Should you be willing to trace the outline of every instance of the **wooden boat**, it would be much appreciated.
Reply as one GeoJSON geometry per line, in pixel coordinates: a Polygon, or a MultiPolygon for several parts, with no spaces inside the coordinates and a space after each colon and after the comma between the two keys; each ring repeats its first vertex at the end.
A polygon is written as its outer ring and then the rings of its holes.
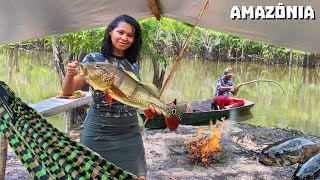
{"type": "MultiPolygon", "coordinates": [[[[187,112],[182,115],[182,119],[180,123],[180,124],[187,125],[199,125],[209,123],[211,119],[214,120],[219,120],[223,118],[227,118],[227,119],[232,116],[233,116],[233,118],[241,116],[242,114],[247,112],[253,107],[255,103],[250,101],[245,100],[245,105],[240,107],[232,108],[233,109],[216,110],[212,109],[211,105],[212,103],[212,99],[207,99],[209,100],[201,101],[196,101],[190,102],[192,112],[187,112]]],[[[152,119],[148,120],[145,126],[147,128],[153,129],[157,129],[166,128],[166,124],[163,115],[155,115],[154,119],[152,119]]],[[[142,112],[140,112],[141,117],[144,119],[146,118],[142,112]]]]}

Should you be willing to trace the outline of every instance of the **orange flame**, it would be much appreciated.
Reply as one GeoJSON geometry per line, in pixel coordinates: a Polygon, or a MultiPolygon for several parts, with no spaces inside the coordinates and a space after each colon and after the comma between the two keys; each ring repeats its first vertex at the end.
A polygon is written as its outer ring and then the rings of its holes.
{"type": "Polygon", "coordinates": [[[198,128],[198,140],[184,142],[186,143],[184,144],[190,148],[189,158],[193,159],[192,160],[192,161],[196,160],[201,160],[201,161],[205,166],[209,166],[209,161],[214,152],[217,152],[222,150],[222,148],[220,144],[220,139],[223,132],[224,128],[227,124],[227,121],[216,121],[216,124],[213,124],[211,120],[210,123],[210,127],[212,131],[211,135],[210,136],[210,140],[208,140],[204,137],[202,137],[203,135],[203,130],[202,128],[198,128]]]}
{"type": "Polygon", "coordinates": [[[213,124],[211,120],[210,123],[210,127],[213,132],[212,132],[210,136],[210,140],[208,142],[201,150],[203,156],[207,156],[206,155],[214,152],[221,151],[222,147],[220,145],[220,138],[223,132],[224,127],[227,123],[227,121],[222,121],[224,122],[218,121],[217,120],[216,124],[213,124]]]}

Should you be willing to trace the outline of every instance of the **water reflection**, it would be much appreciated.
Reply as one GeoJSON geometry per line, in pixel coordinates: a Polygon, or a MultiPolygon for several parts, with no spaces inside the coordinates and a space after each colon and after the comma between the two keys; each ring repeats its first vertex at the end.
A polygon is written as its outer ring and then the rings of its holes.
{"type": "MultiPolygon", "coordinates": [[[[7,67],[5,68],[0,68],[0,80],[8,84],[13,91],[26,103],[32,103],[40,101],[47,98],[52,97],[58,94],[61,90],[59,83],[59,79],[55,72],[55,70],[51,54],[47,52],[40,51],[19,51],[18,65],[19,72],[13,64],[13,59],[12,50],[8,50],[0,53],[0,61],[1,67],[7,67]]],[[[46,118],[48,120],[56,127],[63,131],[65,130],[65,122],[64,113],[46,118]]]]}
{"type": "MultiPolygon", "coordinates": [[[[172,80],[163,94],[162,99],[166,101],[176,98],[180,101],[204,100],[213,97],[217,80],[222,74],[223,70],[227,67],[233,67],[235,74],[233,80],[236,84],[257,79],[270,79],[278,82],[285,90],[287,94],[283,95],[282,91],[275,83],[257,83],[246,85],[241,88],[237,97],[253,101],[256,103],[249,114],[250,118],[244,122],[256,125],[294,128],[305,132],[319,135],[320,122],[318,118],[320,115],[320,104],[318,101],[318,94],[320,94],[319,77],[319,69],[308,69],[296,67],[291,68],[283,65],[279,65],[243,64],[220,62],[199,61],[191,60],[184,60],[179,67],[172,80]]],[[[58,76],[56,75],[53,60],[51,54],[46,52],[37,52],[33,51],[27,52],[22,51],[19,55],[19,62],[20,72],[16,72],[12,70],[12,74],[9,73],[10,69],[0,68],[0,79],[6,82],[25,102],[30,103],[36,102],[56,95],[61,89],[58,76]]],[[[152,64],[148,58],[141,61],[141,76],[143,81],[151,82],[153,75],[152,64]]],[[[47,119],[63,131],[65,127],[65,118],[63,113],[47,119]]],[[[0,54],[0,62],[3,67],[8,67],[10,60],[10,51],[0,54]]],[[[171,69],[172,64],[167,68],[171,69]]]]}
{"type": "MultiPolygon", "coordinates": [[[[284,65],[273,65],[273,66],[257,64],[243,64],[219,62],[209,62],[199,63],[195,61],[185,60],[178,69],[173,80],[168,87],[164,94],[164,99],[169,100],[177,97],[180,101],[202,100],[210,98],[214,95],[216,81],[222,74],[223,70],[227,67],[232,67],[236,73],[232,80],[237,84],[257,79],[270,79],[278,82],[284,89],[287,94],[283,95],[282,91],[275,83],[256,83],[243,86],[238,93],[237,97],[256,102],[255,106],[251,110],[253,118],[243,122],[256,125],[294,128],[306,132],[320,135],[319,129],[320,127],[320,122],[318,118],[320,115],[320,104],[317,97],[320,93],[319,78],[319,69],[310,69],[295,67],[290,68],[284,65]]],[[[143,68],[149,65],[141,64],[143,68]]],[[[146,79],[151,81],[148,76],[146,79]]],[[[146,72],[146,68],[142,69],[146,72]]]]}

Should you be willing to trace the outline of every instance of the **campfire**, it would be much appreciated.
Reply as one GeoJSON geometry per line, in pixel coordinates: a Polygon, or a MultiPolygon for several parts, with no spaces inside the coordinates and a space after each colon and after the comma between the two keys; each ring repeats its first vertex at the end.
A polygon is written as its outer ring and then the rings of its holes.
{"type": "Polygon", "coordinates": [[[201,163],[207,168],[209,164],[214,162],[218,162],[223,159],[225,155],[222,152],[222,147],[220,144],[220,138],[223,132],[224,127],[227,125],[227,121],[219,121],[217,120],[215,124],[213,124],[211,119],[210,123],[210,127],[212,131],[210,137],[204,136],[203,134],[203,130],[202,128],[198,128],[198,135],[197,139],[190,141],[185,141],[184,144],[190,153],[187,156],[187,160],[191,163],[192,163],[196,164],[201,163]]]}

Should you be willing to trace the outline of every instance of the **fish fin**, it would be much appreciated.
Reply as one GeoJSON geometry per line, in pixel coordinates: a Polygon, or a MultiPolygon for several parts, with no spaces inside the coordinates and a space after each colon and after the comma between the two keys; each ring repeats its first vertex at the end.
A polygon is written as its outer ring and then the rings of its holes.
{"type": "Polygon", "coordinates": [[[171,117],[171,118],[164,116],[166,124],[169,130],[172,131],[176,130],[178,128],[180,121],[180,119],[178,117],[174,116],[171,117]]]}
{"type": "Polygon", "coordinates": [[[174,105],[177,105],[177,99],[175,99],[172,101],[174,105]]]}
{"type": "Polygon", "coordinates": [[[110,92],[111,90],[114,94],[118,94],[116,95],[120,97],[120,98],[127,99],[128,98],[126,94],[122,93],[124,92],[122,91],[117,87],[114,85],[112,85],[110,89],[110,92]]]}
{"type": "Polygon", "coordinates": [[[138,82],[140,82],[140,79],[132,72],[131,71],[123,70],[124,72],[138,82]]]}
{"type": "Polygon", "coordinates": [[[143,111],[144,115],[149,119],[153,119],[154,118],[154,114],[148,109],[144,110],[143,111]]]}
{"type": "Polygon", "coordinates": [[[140,80],[133,72],[124,70],[125,73],[136,81],[138,82],[147,89],[151,91],[150,92],[154,95],[159,98],[160,96],[160,92],[158,88],[152,83],[141,82],[140,80]]]}
{"type": "Polygon", "coordinates": [[[109,105],[110,107],[112,103],[112,99],[111,95],[107,94],[106,95],[106,100],[109,105]]]}
{"type": "Polygon", "coordinates": [[[150,92],[158,98],[160,98],[160,92],[158,88],[152,83],[148,83],[142,82],[139,84],[142,84],[145,88],[146,86],[146,89],[150,90],[150,92]]]}

